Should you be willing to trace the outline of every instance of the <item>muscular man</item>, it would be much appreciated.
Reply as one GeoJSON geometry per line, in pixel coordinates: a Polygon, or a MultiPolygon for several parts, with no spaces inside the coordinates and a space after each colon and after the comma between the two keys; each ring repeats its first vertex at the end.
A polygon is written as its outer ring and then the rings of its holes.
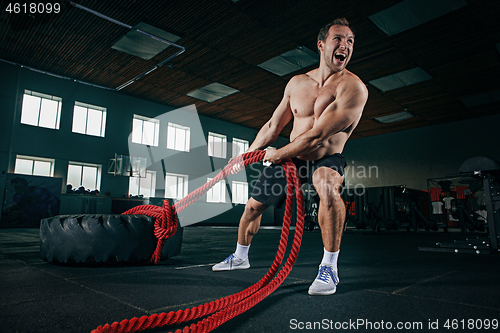
{"type": "Polygon", "coordinates": [[[341,155],[345,144],[360,120],[368,95],[368,90],[360,79],[345,68],[352,55],[354,42],[354,35],[346,19],[337,19],[322,28],[318,36],[317,46],[320,54],[320,67],[305,74],[294,76],[286,86],[283,98],[270,119],[260,130],[248,151],[264,149],[274,142],[287,123],[293,119],[293,127],[290,137],[290,143],[280,149],[267,151],[264,160],[273,163],[270,167],[266,168],[254,187],[251,197],[247,203],[239,224],[237,250],[222,262],[213,266],[213,271],[241,269],[249,268],[248,252],[253,237],[259,229],[262,212],[270,205],[279,207],[286,197],[286,180],[283,176],[282,167],[277,163],[289,157],[296,164],[301,180],[312,183],[320,198],[318,217],[324,248],[324,255],[316,278],[309,289],[310,295],[327,295],[335,293],[338,281],[337,261],[345,217],[345,206],[341,196],[341,189],[344,179],[345,158],[341,155]],[[276,195],[276,183],[282,188],[281,195],[276,195]]]}

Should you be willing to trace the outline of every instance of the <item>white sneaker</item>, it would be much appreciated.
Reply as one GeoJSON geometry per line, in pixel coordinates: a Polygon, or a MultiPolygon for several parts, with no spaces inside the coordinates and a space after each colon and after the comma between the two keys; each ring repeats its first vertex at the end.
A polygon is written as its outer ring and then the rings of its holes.
{"type": "Polygon", "coordinates": [[[336,293],[336,288],[339,282],[337,270],[327,265],[320,265],[319,268],[318,274],[316,278],[310,287],[308,291],[309,295],[330,295],[336,293]]]}
{"type": "Polygon", "coordinates": [[[213,266],[212,269],[214,271],[226,271],[240,269],[246,269],[250,268],[249,260],[248,258],[244,259],[242,259],[237,256],[234,253],[229,256],[223,261],[213,266]]]}

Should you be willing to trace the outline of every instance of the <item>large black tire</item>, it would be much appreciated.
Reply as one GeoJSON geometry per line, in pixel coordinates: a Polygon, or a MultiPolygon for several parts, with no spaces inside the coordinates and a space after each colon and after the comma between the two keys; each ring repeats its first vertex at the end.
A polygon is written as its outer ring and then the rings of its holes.
{"type": "MultiPolygon", "coordinates": [[[[105,262],[109,263],[122,262],[143,262],[150,259],[156,247],[157,240],[154,234],[154,218],[142,215],[64,215],[41,220],[40,233],[40,248],[41,258],[50,262],[69,263],[96,263],[105,262]]],[[[168,239],[162,251],[162,259],[179,254],[182,241],[182,230],[180,226],[175,235],[168,239]]]]}

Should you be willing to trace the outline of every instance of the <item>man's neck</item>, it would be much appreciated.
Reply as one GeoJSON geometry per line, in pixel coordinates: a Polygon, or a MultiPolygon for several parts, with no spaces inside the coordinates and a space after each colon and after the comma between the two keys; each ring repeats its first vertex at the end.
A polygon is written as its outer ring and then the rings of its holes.
{"type": "Polygon", "coordinates": [[[335,72],[326,66],[320,66],[315,76],[315,79],[321,87],[322,87],[330,82],[332,82],[336,80],[344,74],[344,69],[338,72],[335,72]]]}

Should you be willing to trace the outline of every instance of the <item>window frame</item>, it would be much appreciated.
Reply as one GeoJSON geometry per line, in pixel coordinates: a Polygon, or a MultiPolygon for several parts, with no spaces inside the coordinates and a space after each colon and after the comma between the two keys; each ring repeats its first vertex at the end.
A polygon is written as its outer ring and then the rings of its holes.
{"type": "Polygon", "coordinates": [[[146,177],[129,177],[129,194],[136,195],[143,195],[143,197],[147,198],[151,197],[155,197],[156,187],[156,171],[152,170],[146,170],[146,177]],[[150,184],[149,183],[150,187],[149,193],[151,195],[146,195],[140,190],[146,188],[142,186],[141,187],[141,182],[148,179],[148,174],[151,175],[150,184]],[[131,184],[134,180],[138,182],[137,187],[137,193],[131,189],[131,184]]]}
{"type": "Polygon", "coordinates": [[[107,109],[104,107],[97,106],[76,101],[73,110],[73,117],[72,132],[87,135],[101,137],[105,137],[106,118],[107,114],[107,109]],[[88,134],[89,116],[88,118],[89,113],[89,109],[96,111],[101,112],[100,128],[99,135],[93,134],[88,134]],[[76,109],[77,107],[86,109],[85,114],[85,128],[83,132],[75,130],[75,121],[76,109]]]}
{"type": "Polygon", "coordinates": [[[145,145],[150,146],[158,147],[159,143],[159,138],[160,120],[155,118],[150,118],[135,114],[133,116],[132,129],[131,140],[133,143],[145,145]],[[151,123],[154,127],[154,132],[152,140],[152,144],[145,142],[144,127],[144,122],[151,123]],[[136,141],[134,129],[135,129],[135,125],[134,125],[136,121],[141,121],[141,127],[140,138],[141,136],[140,142],[136,141]]]}
{"type": "Polygon", "coordinates": [[[101,182],[102,174],[102,165],[96,164],[87,163],[83,162],[70,161],[69,160],[68,165],[66,180],[66,184],[70,184],[69,179],[70,173],[70,167],[72,166],[81,167],[80,175],[80,180],[78,185],[71,184],[72,185],[74,189],[83,186],[86,188],[84,189],[92,190],[96,190],[100,191],[101,182]],[[95,179],[96,179],[94,188],[90,188],[85,186],[84,185],[83,179],[84,175],[84,168],[96,168],[96,172],[95,179]]]}
{"type": "Polygon", "coordinates": [[[189,152],[190,150],[190,127],[170,122],[168,122],[167,127],[167,149],[170,149],[178,151],[189,152]],[[184,148],[186,149],[178,149],[176,148],[177,140],[177,130],[181,130],[185,131],[184,140],[184,148]],[[172,130],[174,131],[173,136],[174,140],[173,144],[171,139],[171,134],[170,134],[172,130]]]}
{"type": "Polygon", "coordinates": [[[248,186],[248,182],[238,181],[232,181],[232,187],[231,185],[232,195],[232,203],[239,204],[246,204],[249,198],[248,186]],[[244,186],[245,189],[243,190],[246,190],[246,194],[244,197],[243,201],[236,201],[237,197],[236,193],[238,192],[238,187],[239,185],[244,186]],[[236,189],[235,191],[235,187],[236,185],[236,189]]]}
{"type": "MultiPolygon", "coordinates": [[[[207,191],[206,196],[206,202],[209,203],[227,203],[226,198],[226,183],[224,179],[222,179],[207,191]],[[214,197],[214,191],[219,188],[219,200],[217,201],[213,199],[214,197]]],[[[207,183],[211,181],[214,178],[207,178],[207,183]]]]}
{"type": "Polygon", "coordinates": [[[232,147],[232,156],[233,158],[239,155],[244,153],[248,150],[249,146],[249,141],[241,139],[235,138],[233,138],[232,147]],[[236,148],[239,148],[239,144],[243,144],[243,151],[238,153],[236,148]],[[236,143],[238,144],[235,144],[236,143]]]}
{"type": "Polygon", "coordinates": [[[212,132],[209,132],[208,135],[207,145],[208,147],[208,156],[211,156],[216,158],[220,158],[224,159],[227,158],[227,136],[225,135],[212,132]],[[215,153],[215,144],[216,144],[213,139],[213,138],[217,138],[222,140],[221,145],[221,156],[216,156],[215,153]]]}
{"type": "Polygon", "coordinates": [[[45,158],[41,157],[37,157],[22,155],[16,155],[16,157],[14,169],[14,173],[19,174],[38,176],[50,177],[54,177],[54,168],[55,160],[53,159],[45,158]],[[31,173],[16,172],[17,166],[17,161],[19,160],[27,160],[32,162],[31,171],[31,173]],[[35,166],[36,162],[50,163],[50,170],[48,175],[42,174],[38,174],[34,173],[36,165],[35,166]]]}
{"type": "Polygon", "coordinates": [[[50,129],[59,130],[60,125],[60,121],[62,106],[62,98],[55,96],[37,92],[31,90],[25,89],[21,108],[21,117],[20,121],[22,124],[50,129]],[[52,126],[41,125],[42,118],[49,117],[47,116],[43,117],[43,99],[52,102],[57,102],[56,112],[55,119],[50,119],[51,123],[54,122],[52,126]],[[30,116],[25,113],[29,111],[25,108],[27,100],[27,96],[35,97],[40,99],[36,119],[36,124],[28,119],[30,116]]]}
{"type": "Polygon", "coordinates": [[[169,173],[165,173],[165,177],[164,181],[165,185],[165,198],[177,200],[179,200],[185,197],[188,193],[188,182],[189,176],[184,174],[169,173]],[[176,196],[172,197],[169,192],[168,194],[167,191],[168,186],[167,183],[167,177],[176,177],[176,190],[175,188],[176,196]],[[179,196],[179,190],[178,186],[179,182],[179,178],[183,178],[183,191],[182,196],[179,196]]]}

